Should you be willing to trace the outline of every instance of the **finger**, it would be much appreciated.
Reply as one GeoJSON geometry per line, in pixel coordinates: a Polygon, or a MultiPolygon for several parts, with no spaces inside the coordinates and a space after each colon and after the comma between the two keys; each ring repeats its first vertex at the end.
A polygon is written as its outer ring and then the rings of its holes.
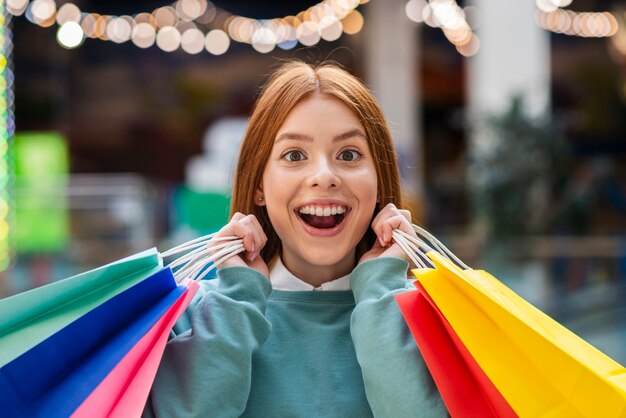
{"type": "Polygon", "coordinates": [[[252,253],[256,250],[255,244],[254,233],[253,229],[249,226],[242,222],[238,221],[239,222],[232,223],[232,233],[238,237],[243,239],[244,248],[247,252],[252,253]]]}
{"type": "Polygon", "coordinates": [[[253,240],[254,246],[254,250],[248,253],[248,259],[252,261],[257,257],[260,251],[264,246],[267,240],[264,232],[260,224],[254,215],[248,215],[239,222],[243,223],[250,229],[253,240]]]}
{"type": "Polygon", "coordinates": [[[401,223],[396,226],[395,229],[399,229],[408,234],[412,236],[417,237],[417,236],[413,228],[412,221],[411,222],[412,217],[411,212],[407,210],[401,210],[395,208],[391,210],[401,219],[405,219],[401,223]]]}
{"type": "Polygon", "coordinates": [[[245,216],[245,215],[239,212],[235,212],[232,217],[230,221],[238,221],[244,218],[245,216]]]}
{"type": "Polygon", "coordinates": [[[416,236],[411,223],[411,212],[403,209],[399,209],[392,203],[390,203],[381,210],[372,223],[372,228],[383,246],[389,246],[392,242],[392,233],[393,229],[400,229],[410,235],[416,236]],[[391,222],[391,227],[387,224],[391,222]]]}
{"type": "Polygon", "coordinates": [[[407,220],[405,216],[398,214],[397,216],[391,217],[384,221],[382,225],[383,235],[384,239],[386,243],[391,243],[393,236],[393,230],[400,230],[412,236],[416,237],[412,224],[407,220]]]}
{"type": "Polygon", "coordinates": [[[393,203],[389,203],[380,210],[372,222],[372,225],[376,224],[389,217],[394,209],[398,209],[396,207],[393,203]]]}
{"type": "Polygon", "coordinates": [[[382,226],[384,221],[391,216],[393,216],[392,210],[395,209],[395,205],[389,203],[379,211],[372,222],[371,226],[377,237],[379,241],[382,246],[386,246],[386,241],[384,237],[383,228],[382,226]]]}

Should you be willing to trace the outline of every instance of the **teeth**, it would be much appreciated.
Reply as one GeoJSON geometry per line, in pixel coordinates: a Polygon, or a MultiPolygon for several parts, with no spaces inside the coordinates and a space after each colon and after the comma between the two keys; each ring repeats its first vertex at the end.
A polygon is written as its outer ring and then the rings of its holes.
{"type": "Polygon", "coordinates": [[[302,215],[303,214],[319,216],[331,216],[345,213],[347,210],[347,208],[343,206],[319,207],[311,206],[302,206],[299,211],[302,215]]]}

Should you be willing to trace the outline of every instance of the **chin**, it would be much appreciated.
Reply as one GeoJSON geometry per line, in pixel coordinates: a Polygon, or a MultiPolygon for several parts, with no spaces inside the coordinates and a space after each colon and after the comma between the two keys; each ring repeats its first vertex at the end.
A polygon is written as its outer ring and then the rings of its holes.
{"type": "Polygon", "coordinates": [[[339,252],[335,249],[332,250],[327,248],[317,250],[310,248],[306,248],[303,257],[302,257],[308,264],[316,266],[325,267],[335,266],[343,263],[347,263],[347,258],[351,262],[355,262],[354,257],[354,252],[339,252]]]}

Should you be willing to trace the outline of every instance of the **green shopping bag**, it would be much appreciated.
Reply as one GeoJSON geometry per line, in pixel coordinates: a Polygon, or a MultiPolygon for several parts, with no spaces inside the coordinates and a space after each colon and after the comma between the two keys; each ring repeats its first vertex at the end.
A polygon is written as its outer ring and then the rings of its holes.
{"type": "Polygon", "coordinates": [[[154,248],[81,274],[1,300],[0,307],[0,368],[96,307],[161,269],[162,261],[157,250],[154,248]]]}

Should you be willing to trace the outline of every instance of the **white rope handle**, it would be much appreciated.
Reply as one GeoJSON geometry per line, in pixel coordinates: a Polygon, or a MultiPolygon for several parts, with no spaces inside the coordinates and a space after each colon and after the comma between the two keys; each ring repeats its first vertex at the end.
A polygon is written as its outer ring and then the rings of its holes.
{"type": "Polygon", "coordinates": [[[244,247],[243,243],[238,243],[233,245],[223,248],[218,251],[214,253],[209,249],[205,254],[205,256],[199,260],[194,262],[187,265],[188,269],[184,271],[185,274],[187,270],[190,272],[184,275],[188,277],[196,277],[196,275],[202,271],[202,269],[212,262],[220,259],[226,255],[229,255],[236,250],[243,249],[244,247]]]}
{"type": "MultiPolygon", "coordinates": [[[[170,263],[169,262],[169,266],[173,268],[177,267],[180,265],[185,264],[195,258],[197,255],[205,253],[207,250],[206,243],[203,243],[203,245],[190,252],[170,263]]],[[[234,242],[238,243],[244,241],[241,239],[236,239],[224,243],[211,246],[211,249],[216,250],[233,245],[234,242]]],[[[216,242],[220,239],[215,239],[216,242]]]]}
{"type": "Polygon", "coordinates": [[[245,251],[245,248],[242,247],[233,251],[232,252],[225,255],[221,258],[215,261],[212,266],[207,269],[194,279],[197,281],[201,280],[210,272],[214,269],[215,269],[223,262],[233,256],[245,251]]]}
{"type": "Polygon", "coordinates": [[[184,243],[170,249],[160,254],[164,258],[183,252],[187,251],[193,248],[203,247],[207,243],[210,241],[230,241],[240,238],[236,236],[214,237],[215,233],[206,235],[184,243]]]}
{"type": "Polygon", "coordinates": [[[430,250],[430,247],[421,240],[411,236],[403,231],[397,229],[392,231],[392,235],[396,243],[404,250],[416,267],[421,268],[435,268],[432,262],[425,254],[425,252],[430,250]]]}
{"type": "Polygon", "coordinates": [[[214,246],[201,248],[201,251],[197,251],[182,261],[177,263],[176,267],[183,264],[183,267],[176,271],[173,275],[177,278],[194,277],[208,264],[217,260],[226,255],[229,257],[233,255],[232,253],[240,249],[244,250],[243,239],[236,239],[225,243],[214,246]]]}
{"type": "Polygon", "coordinates": [[[438,251],[440,253],[451,261],[456,262],[462,269],[467,270],[472,269],[464,263],[451,251],[440,241],[426,230],[418,226],[413,224],[413,228],[417,234],[430,241],[433,245],[438,251]]]}
{"type": "Polygon", "coordinates": [[[416,255],[415,250],[407,240],[400,234],[396,230],[392,231],[392,236],[394,240],[407,255],[416,267],[425,268],[424,264],[416,255]]]}

